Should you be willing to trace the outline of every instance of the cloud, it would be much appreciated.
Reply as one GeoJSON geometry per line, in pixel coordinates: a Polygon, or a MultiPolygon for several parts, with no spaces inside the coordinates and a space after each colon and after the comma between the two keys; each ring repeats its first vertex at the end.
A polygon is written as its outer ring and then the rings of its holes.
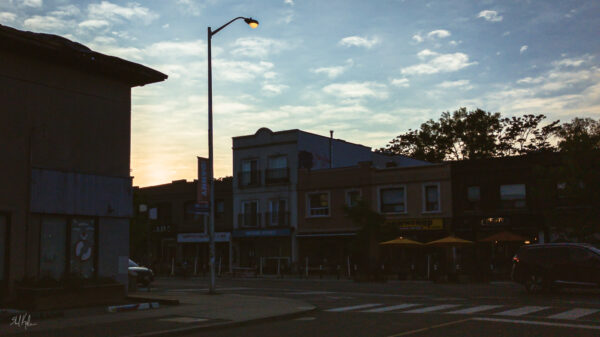
{"type": "Polygon", "coordinates": [[[469,80],[459,80],[455,81],[445,81],[435,86],[446,89],[451,88],[458,88],[471,89],[472,87],[469,80]]]}
{"type": "Polygon", "coordinates": [[[284,3],[292,6],[294,5],[294,0],[284,0],[284,3]]]}
{"type": "Polygon", "coordinates": [[[279,84],[263,84],[262,89],[265,94],[265,95],[272,96],[281,94],[284,90],[288,88],[288,86],[287,85],[279,84]]]}
{"type": "Polygon", "coordinates": [[[80,14],[81,12],[79,8],[77,6],[73,5],[69,5],[65,6],[61,6],[59,7],[54,11],[50,12],[49,15],[57,17],[63,17],[76,16],[80,14]]]}
{"type": "Polygon", "coordinates": [[[0,12],[0,22],[5,23],[11,23],[15,21],[17,17],[17,15],[13,13],[7,12],[0,12]]]}
{"type": "Polygon", "coordinates": [[[230,61],[218,59],[212,61],[215,72],[218,71],[220,80],[225,80],[235,82],[242,82],[252,80],[261,75],[268,72],[273,67],[273,63],[261,61],[257,63],[253,63],[245,61],[230,61]]]}
{"type": "Polygon", "coordinates": [[[574,58],[566,58],[561,60],[555,61],[552,64],[556,67],[578,67],[586,63],[590,62],[593,58],[594,57],[589,55],[585,55],[580,58],[572,59],[574,58]]]}
{"type": "Polygon", "coordinates": [[[202,13],[200,7],[196,1],[192,0],[177,0],[177,4],[183,7],[184,12],[188,14],[190,14],[194,16],[198,16],[202,13]]]}
{"type": "Polygon", "coordinates": [[[399,78],[397,79],[393,79],[391,80],[391,84],[397,87],[408,87],[410,86],[409,81],[407,78],[399,78]]]}
{"type": "Polygon", "coordinates": [[[469,62],[469,56],[463,53],[455,53],[451,54],[442,54],[425,63],[418,64],[401,69],[401,74],[414,75],[433,74],[443,72],[454,72],[469,66],[477,64],[477,62],[469,62]]]}
{"type": "Polygon", "coordinates": [[[88,14],[90,19],[102,19],[110,21],[115,21],[119,22],[123,20],[140,21],[147,25],[157,18],[158,18],[158,14],[157,14],[135,2],[129,3],[125,6],[120,6],[107,1],[102,1],[100,4],[90,4],[88,7],[88,14]]]}
{"type": "Polygon", "coordinates": [[[503,20],[503,16],[499,15],[497,11],[489,10],[484,10],[479,13],[477,17],[485,19],[486,21],[493,22],[499,22],[503,20]]]}
{"type": "Polygon", "coordinates": [[[43,0],[22,0],[21,2],[23,6],[38,8],[43,6],[43,0]]]}
{"type": "Polygon", "coordinates": [[[528,46],[527,45],[523,45],[520,49],[519,51],[521,55],[522,54],[528,49],[528,46]]]}
{"type": "Polygon", "coordinates": [[[449,31],[439,29],[441,30],[436,30],[432,31],[427,34],[427,37],[431,39],[441,38],[445,38],[451,36],[451,34],[449,31]]]}
{"type": "Polygon", "coordinates": [[[378,38],[374,37],[371,39],[365,37],[355,36],[351,36],[341,39],[339,42],[340,45],[348,47],[353,46],[361,47],[370,48],[379,43],[380,42],[378,38]]]}
{"type": "Polygon", "coordinates": [[[321,68],[311,69],[312,72],[318,74],[325,74],[330,78],[332,79],[337,77],[342,74],[349,68],[353,66],[353,61],[352,59],[348,59],[345,66],[319,67],[321,68]]]}
{"type": "Polygon", "coordinates": [[[199,55],[205,55],[207,47],[203,40],[194,40],[190,41],[163,41],[152,44],[143,50],[150,56],[154,56],[158,57],[167,55],[171,55],[178,58],[185,56],[199,57],[199,55]]]}
{"type": "Polygon", "coordinates": [[[420,43],[424,41],[424,38],[419,35],[420,34],[416,34],[412,36],[412,39],[416,41],[418,43],[420,43]]]}
{"type": "Polygon", "coordinates": [[[265,58],[270,54],[279,52],[290,47],[287,43],[273,39],[258,37],[252,37],[248,38],[238,38],[233,44],[233,50],[231,51],[231,55],[248,57],[265,58]]]}
{"type": "Polygon", "coordinates": [[[424,59],[430,56],[434,56],[438,55],[438,53],[430,50],[429,49],[425,49],[421,51],[417,54],[417,56],[422,59],[424,59]]]}
{"type": "Polygon", "coordinates": [[[105,27],[109,26],[109,22],[108,22],[104,20],[87,20],[80,23],[79,22],[79,27],[91,29],[96,29],[105,27]]]}
{"type": "Polygon", "coordinates": [[[170,26],[171,25],[167,23],[167,24],[162,25],[163,30],[164,29],[168,29],[170,26]]]}
{"type": "Polygon", "coordinates": [[[71,23],[61,19],[51,16],[42,16],[36,15],[29,18],[24,21],[24,26],[29,29],[33,31],[41,31],[52,32],[63,31],[72,24],[71,23]]]}
{"type": "Polygon", "coordinates": [[[337,83],[329,85],[323,88],[323,91],[328,94],[342,98],[366,98],[370,97],[380,99],[384,99],[388,97],[387,88],[385,85],[373,82],[348,82],[346,83],[337,83]]]}

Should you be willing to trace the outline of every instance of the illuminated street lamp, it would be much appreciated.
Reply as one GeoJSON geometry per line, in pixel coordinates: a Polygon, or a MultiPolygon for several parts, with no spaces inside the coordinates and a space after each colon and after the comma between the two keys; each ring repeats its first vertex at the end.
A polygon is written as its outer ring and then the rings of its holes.
{"type": "Polygon", "coordinates": [[[209,203],[210,207],[209,220],[209,264],[210,270],[209,293],[214,294],[215,292],[215,252],[214,229],[214,180],[213,182],[214,172],[213,143],[213,130],[212,107],[212,76],[211,53],[211,40],[214,35],[227,26],[238,19],[243,19],[252,29],[257,28],[259,24],[258,21],[251,18],[241,17],[237,17],[228,22],[214,31],[213,32],[209,26],[207,31],[208,56],[208,119],[209,153],[208,178],[210,189],[210,196],[209,203]]]}

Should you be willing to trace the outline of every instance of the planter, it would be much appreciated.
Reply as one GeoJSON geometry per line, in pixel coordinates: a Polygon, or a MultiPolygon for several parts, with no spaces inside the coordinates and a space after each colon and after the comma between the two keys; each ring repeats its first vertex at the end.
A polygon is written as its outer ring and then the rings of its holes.
{"type": "Polygon", "coordinates": [[[33,311],[72,308],[77,307],[121,303],[125,297],[125,289],[123,284],[102,284],[100,285],[85,285],[74,288],[57,287],[47,288],[43,288],[20,286],[16,287],[17,297],[17,304],[19,308],[25,309],[33,311]]]}

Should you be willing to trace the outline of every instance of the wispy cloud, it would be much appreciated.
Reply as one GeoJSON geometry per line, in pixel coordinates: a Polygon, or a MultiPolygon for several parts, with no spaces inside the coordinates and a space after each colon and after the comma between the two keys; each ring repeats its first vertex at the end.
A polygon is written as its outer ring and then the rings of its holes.
{"type": "Polygon", "coordinates": [[[428,57],[433,56],[440,55],[436,52],[432,51],[428,49],[425,49],[416,54],[420,59],[424,59],[428,57]]]}
{"type": "Polygon", "coordinates": [[[503,20],[503,16],[499,15],[497,11],[489,10],[484,10],[480,12],[479,13],[477,17],[482,18],[490,22],[499,22],[503,20]]]}
{"type": "Polygon", "coordinates": [[[177,5],[181,6],[181,9],[182,7],[184,13],[190,14],[194,16],[198,16],[201,14],[201,10],[200,6],[196,1],[192,0],[177,0],[177,5]]]}
{"type": "Polygon", "coordinates": [[[392,85],[398,87],[408,87],[410,86],[409,81],[407,78],[398,78],[396,79],[392,79],[391,82],[392,85]]]}
{"type": "Polygon", "coordinates": [[[324,92],[331,95],[342,98],[374,98],[383,99],[388,97],[387,88],[385,85],[374,82],[348,82],[346,83],[337,83],[329,85],[323,88],[324,92]]]}
{"type": "Polygon", "coordinates": [[[38,31],[51,33],[62,32],[66,30],[70,26],[74,25],[74,22],[65,21],[65,20],[51,16],[42,16],[36,15],[29,18],[24,21],[24,26],[29,29],[34,31],[38,31]]]}
{"type": "Polygon", "coordinates": [[[528,49],[528,46],[527,45],[523,45],[520,49],[519,51],[521,55],[522,54],[528,49]]]}
{"type": "Polygon", "coordinates": [[[434,39],[438,39],[445,38],[451,36],[451,34],[449,31],[441,29],[440,29],[429,32],[427,35],[428,38],[434,39]]]}
{"type": "Polygon", "coordinates": [[[472,87],[469,80],[458,80],[454,81],[445,81],[435,86],[446,89],[451,88],[456,88],[471,89],[472,87]]]}
{"type": "Polygon", "coordinates": [[[380,42],[378,37],[374,37],[370,38],[357,36],[350,36],[342,39],[339,42],[340,45],[348,47],[353,46],[361,47],[370,48],[379,43],[380,42]]]}
{"type": "Polygon", "coordinates": [[[463,53],[455,53],[451,54],[442,54],[425,63],[418,64],[401,69],[401,74],[412,75],[434,74],[444,72],[454,72],[469,66],[477,64],[477,62],[469,62],[469,56],[463,53]]]}
{"type": "Polygon", "coordinates": [[[104,20],[99,20],[94,19],[90,20],[87,20],[82,22],[78,24],[79,27],[93,29],[97,29],[109,26],[109,22],[108,22],[104,20]]]}
{"type": "Polygon", "coordinates": [[[125,6],[121,6],[107,1],[103,1],[100,3],[90,4],[88,7],[88,14],[90,19],[104,19],[110,21],[115,21],[120,22],[124,20],[130,20],[139,21],[145,24],[150,24],[153,20],[157,19],[159,15],[135,2],[129,3],[125,6]]]}
{"type": "Polygon", "coordinates": [[[252,80],[262,75],[273,68],[273,63],[261,61],[257,63],[253,63],[245,61],[233,61],[214,59],[213,62],[213,66],[219,74],[219,79],[235,82],[242,82],[252,80]]]}
{"type": "Polygon", "coordinates": [[[420,34],[416,34],[412,36],[412,39],[416,41],[418,43],[420,43],[424,41],[424,39],[420,34]]]}
{"type": "Polygon", "coordinates": [[[278,53],[285,49],[291,48],[290,44],[278,40],[259,37],[252,37],[248,38],[238,38],[233,44],[233,50],[231,51],[231,55],[240,56],[262,58],[266,58],[270,54],[278,53]]]}
{"type": "Polygon", "coordinates": [[[280,84],[276,84],[264,83],[262,87],[263,93],[268,96],[272,96],[281,94],[284,90],[288,88],[288,86],[286,85],[280,84]]]}
{"type": "Polygon", "coordinates": [[[43,6],[43,0],[21,0],[20,3],[24,6],[29,7],[38,8],[43,6]]]}
{"type": "Polygon", "coordinates": [[[284,0],[284,3],[292,6],[294,5],[294,0],[284,0]]]}
{"type": "Polygon", "coordinates": [[[329,78],[333,79],[344,73],[348,68],[352,67],[354,63],[352,59],[350,59],[346,61],[346,65],[340,66],[322,67],[314,69],[311,69],[312,72],[318,74],[326,74],[329,78]]]}
{"type": "Polygon", "coordinates": [[[9,12],[0,12],[0,22],[5,23],[12,23],[16,21],[17,15],[13,13],[9,12]]]}

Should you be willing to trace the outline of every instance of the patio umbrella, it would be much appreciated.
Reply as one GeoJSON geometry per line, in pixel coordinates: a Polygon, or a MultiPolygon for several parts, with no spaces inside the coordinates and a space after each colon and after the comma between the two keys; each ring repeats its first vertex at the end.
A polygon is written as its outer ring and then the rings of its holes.
{"type": "Polygon", "coordinates": [[[468,240],[466,240],[453,236],[449,236],[444,238],[426,243],[425,245],[427,246],[434,247],[456,247],[469,245],[473,244],[473,242],[468,240]]]}
{"type": "Polygon", "coordinates": [[[521,243],[529,239],[526,238],[511,232],[507,231],[503,231],[498,233],[497,233],[482,239],[478,241],[483,242],[521,242],[521,243]]]}
{"type": "Polygon", "coordinates": [[[401,236],[397,238],[389,241],[379,243],[379,245],[391,246],[406,247],[411,247],[422,246],[423,244],[417,241],[411,240],[401,236]]]}

